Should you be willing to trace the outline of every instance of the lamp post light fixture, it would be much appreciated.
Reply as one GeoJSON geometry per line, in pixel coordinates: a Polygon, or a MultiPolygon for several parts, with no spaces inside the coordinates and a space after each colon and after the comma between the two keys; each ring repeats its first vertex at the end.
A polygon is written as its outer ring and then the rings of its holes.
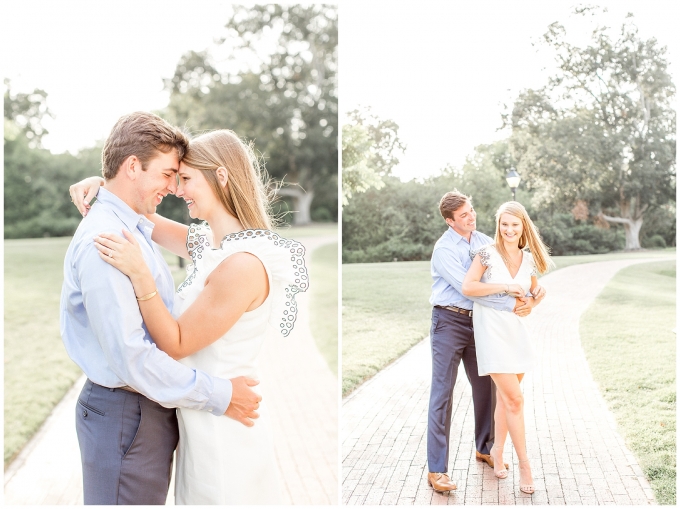
{"type": "Polygon", "coordinates": [[[515,201],[515,196],[516,190],[521,180],[521,176],[519,175],[514,167],[511,167],[508,172],[506,176],[506,180],[510,188],[511,188],[513,201],[515,201]]]}

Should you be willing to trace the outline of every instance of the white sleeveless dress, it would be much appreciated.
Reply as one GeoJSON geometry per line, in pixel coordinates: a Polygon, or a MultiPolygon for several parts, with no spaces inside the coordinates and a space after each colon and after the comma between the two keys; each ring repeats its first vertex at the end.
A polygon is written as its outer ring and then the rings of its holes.
{"type": "MultiPolygon", "coordinates": [[[[532,368],[534,355],[526,323],[527,317],[522,318],[511,312],[496,310],[474,302],[473,309],[473,322],[479,375],[483,376],[492,373],[525,373],[532,368]]],[[[481,263],[487,267],[480,281],[484,283],[505,284],[520,284],[526,295],[531,287],[531,276],[538,274],[531,253],[524,251],[519,270],[513,278],[494,245],[488,245],[470,254],[473,256],[479,254],[481,263]]]]}
{"type": "MultiPolygon", "coordinates": [[[[268,230],[247,230],[225,236],[220,246],[212,247],[212,233],[206,222],[190,226],[186,245],[194,263],[187,268],[188,276],[178,289],[173,314],[177,317],[193,303],[204,286],[205,278],[225,259],[236,252],[248,252],[258,257],[265,267],[270,287],[268,298],[257,309],[245,313],[225,335],[207,347],[179,361],[186,365],[225,379],[241,376],[258,377],[256,360],[269,325],[274,325],[285,337],[292,330],[297,312],[295,294],[307,290],[309,282],[304,260],[304,247],[298,242],[285,239],[268,230]]],[[[267,411],[267,402],[263,401],[258,411],[260,416],[252,428],[224,416],[216,416],[204,411],[178,408],[179,435],[175,495],[177,504],[208,504],[231,505],[277,504],[281,503],[277,466],[275,460],[272,432],[267,411]]]]}

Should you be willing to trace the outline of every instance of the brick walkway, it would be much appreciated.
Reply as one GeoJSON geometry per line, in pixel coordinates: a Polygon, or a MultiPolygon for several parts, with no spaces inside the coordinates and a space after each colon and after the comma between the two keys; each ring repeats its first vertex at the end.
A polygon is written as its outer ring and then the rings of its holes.
{"type": "MultiPolygon", "coordinates": [[[[294,330],[288,338],[282,338],[274,330],[265,343],[261,358],[261,384],[263,397],[267,400],[274,427],[276,454],[283,486],[284,504],[311,504],[315,505],[338,504],[338,378],[330,370],[316,347],[309,328],[309,292],[298,295],[300,315],[294,330]]],[[[55,409],[41,429],[5,472],[4,505],[82,505],[82,478],[79,451],[75,430],[74,410],[77,398],[84,381],[83,377],[74,386],[55,409]]],[[[301,238],[307,249],[307,265],[312,251],[321,245],[337,241],[337,236],[301,238]]],[[[174,504],[174,487],[171,486],[167,504],[174,504]]]]}
{"type": "Polygon", "coordinates": [[[476,460],[473,440],[474,428],[470,386],[461,367],[455,388],[449,472],[459,488],[447,495],[434,492],[427,484],[426,435],[431,363],[428,337],[344,400],[342,411],[342,504],[474,504],[636,504],[654,504],[653,493],[634,457],[625,445],[591,375],[579,339],[579,318],[613,275],[626,266],[653,260],[640,259],[576,265],[555,272],[540,279],[548,291],[547,299],[531,314],[530,325],[537,355],[536,369],[526,375],[522,384],[525,397],[527,447],[536,488],[534,495],[522,494],[518,488],[518,464],[513,448],[506,444],[505,459],[510,465],[508,478],[500,481],[494,477],[492,469],[476,460]]]}

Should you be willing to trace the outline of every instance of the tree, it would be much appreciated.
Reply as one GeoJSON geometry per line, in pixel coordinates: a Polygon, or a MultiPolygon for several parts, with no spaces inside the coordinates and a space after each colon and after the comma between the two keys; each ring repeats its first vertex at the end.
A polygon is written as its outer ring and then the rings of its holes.
{"type": "Polygon", "coordinates": [[[6,89],[4,95],[4,118],[14,123],[28,140],[31,148],[41,147],[43,136],[49,132],[41,125],[46,116],[54,117],[47,106],[47,94],[44,90],[35,88],[33,92],[29,93],[20,93],[12,94],[10,89],[11,85],[11,81],[5,78],[4,82],[6,89]]]}
{"type": "MultiPolygon", "coordinates": [[[[544,41],[555,53],[559,71],[543,89],[524,91],[515,103],[511,114],[504,117],[506,123],[512,126],[511,147],[520,172],[526,179],[527,188],[536,190],[536,203],[556,203],[569,208],[582,199],[592,214],[610,222],[624,225],[627,249],[640,249],[639,237],[645,214],[675,199],[675,113],[671,107],[675,89],[669,73],[665,47],[660,47],[655,39],[641,40],[629,14],[615,39],[607,27],[598,27],[593,31],[590,46],[579,47],[566,41],[566,28],[554,22],[543,37],[544,41]]],[[[575,11],[581,15],[591,12],[591,7],[575,11]]]]}
{"type": "Polygon", "coordinates": [[[16,238],[72,235],[82,218],[68,197],[68,186],[92,174],[92,168],[100,166],[101,147],[83,150],[76,156],[67,153],[56,155],[41,147],[41,139],[48,131],[41,125],[45,115],[51,115],[47,106],[47,92],[37,89],[30,93],[11,94],[7,80],[4,101],[4,238],[16,238]]]}
{"type": "Polygon", "coordinates": [[[343,126],[342,156],[343,164],[343,205],[347,204],[353,193],[364,192],[370,188],[380,189],[384,184],[382,178],[391,175],[392,168],[399,163],[398,157],[405,151],[406,146],[398,137],[399,126],[394,121],[381,119],[370,112],[370,108],[363,110],[354,110],[348,113],[348,123],[343,126]]]}
{"type": "Polygon", "coordinates": [[[237,6],[226,25],[228,35],[219,42],[228,49],[232,60],[227,67],[219,69],[209,51],[188,53],[180,60],[174,77],[165,83],[172,96],[166,115],[169,120],[193,129],[230,128],[250,140],[254,140],[255,148],[263,155],[269,175],[285,183],[280,193],[292,196],[296,203],[295,223],[302,224],[309,222],[317,209],[323,209],[337,218],[337,25],[337,7],[323,5],[301,6],[266,5],[249,7],[237,6]],[[324,203],[313,203],[317,195],[324,197],[324,203]]]}

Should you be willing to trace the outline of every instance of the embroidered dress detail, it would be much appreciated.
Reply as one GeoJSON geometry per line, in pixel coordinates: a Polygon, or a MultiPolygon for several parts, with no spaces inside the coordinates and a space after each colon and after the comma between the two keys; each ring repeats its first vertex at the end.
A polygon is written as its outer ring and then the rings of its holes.
{"type": "Polygon", "coordinates": [[[487,278],[492,278],[491,270],[493,266],[491,262],[491,254],[488,248],[492,247],[492,245],[488,245],[474,251],[471,251],[470,255],[472,259],[479,253],[481,264],[487,268],[485,272],[487,278]]]}
{"type": "Polygon", "coordinates": [[[201,262],[205,256],[219,256],[223,259],[232,254],[239,252],[249,252],[257,256],[264,265],[271,283],[270,292],[273,312],[269,322],[286,337],[294,327],[298,309],[296,301],[296,295],[307,290],[309,286],[309,278],[304,259],[305,249],[302,244],[294,240],[284,238],[270,230],[254,229],[241,231],[226,235],[221,241],[219,248],[212,249],[210,242],[211,230],[206,221],[200,224],[191,224],[187,237],[187,247],[193,263],[187,267],[188,276],[178,289],[178,294],[182,296],[196,280],[200,270],[201,262]]]}
{"type": "Polygon", "coordinates": [[[188,231],[186,243],[186,246],[192,260],[192,264],[190,264],[186,267],[187,277],[183,283],[178,288],[177,293],[181,294],[186,287],[190,286],[196,277],[197,271],[196,262],[198,259],[202,259],[207,237],[204,231],[203,224],[191,224],[188,231]]]}
{"type": "Polygon", "coordinates": [[[538,277],[537,266],[536,268],[535,262],[532,255],[529,253],[525,251],[525,255],[529,255],[529,260],[531,269],[530,272],[530,276],[533,276],[538,277]]]}

